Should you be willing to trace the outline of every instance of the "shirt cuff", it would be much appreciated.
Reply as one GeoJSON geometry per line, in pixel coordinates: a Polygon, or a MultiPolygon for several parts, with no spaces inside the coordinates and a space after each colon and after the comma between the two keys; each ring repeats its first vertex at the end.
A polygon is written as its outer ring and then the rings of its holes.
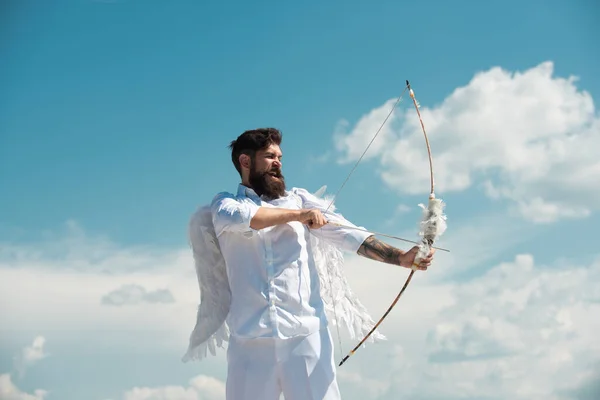
{"type": "MultiPolygon", "coordinates": [[[[355,230],[351,230],[346,233],[343,243],[343,248],[349,252],[356,253],[364,242],[368,237],[373,235],[372,233],[364,231],[355,230]]],[[[359,227],[361,229],[365,228],[359,227]]]]}

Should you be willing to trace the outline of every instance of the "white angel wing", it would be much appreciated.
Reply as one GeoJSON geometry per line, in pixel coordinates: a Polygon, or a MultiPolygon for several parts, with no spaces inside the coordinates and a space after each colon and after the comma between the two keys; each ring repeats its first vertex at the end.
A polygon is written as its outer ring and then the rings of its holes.
{"type": "MultiPolygon", "coordinates": [[[[338,323],[337,319],[340,319],[339,324],[344,325],[352,338],[363,337],[372,329],[375,323],[365,307],[352,290],[346,278],[344,271],[344,259],[343,252],[339,249],[314,235],[310,235],[311,246],[320,279],[321,295],[330,319],[333,319],[334,326],[338,323]]],[[[326,209],[332,199],[322,197],[325,192],[326,185],[313,194],[321,201],[321,205],[326,209]]],[[[387,340],[377,329],[367,341],[372,342],[387,340]]],[[[336,211],[333,203],[328,211],[336,211]]]]}
{"type": "Polygon", "coordinates": [[[230,306],[231,296],[226,267],[214,229],[210,207],[204,205],[192,217],[189,224],[189,238],[194,260],[200,291],[200,304],[198,308],[196,324],[190,336],[188,349],[181,361],[199,360],[207,356],[208,350],[214,356],[216,352],[216,347],[223,347],[223,342],[228,341],[229,331],[226,321],[230,306]]]}
{"type": "Polygon", "coordinates": [[[327,185],[323,185],[322,187],[317,190],[314,194],[317,198],[322,198],[324,195],[326,191],[327,187],[327,185]]]}

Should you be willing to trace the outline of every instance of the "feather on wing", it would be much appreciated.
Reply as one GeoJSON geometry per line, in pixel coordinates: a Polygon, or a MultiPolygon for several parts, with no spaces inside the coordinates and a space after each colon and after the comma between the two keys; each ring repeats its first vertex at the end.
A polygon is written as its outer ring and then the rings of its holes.
{"type": "MultiPolygon", "coordinates": [[[[341,250],[314,235],[310,235],[311,245],[320,280],[321,295],[328,315],[333,321],[334,326],[338,323],[345,326],[351,338],[364,337],[374,326],[375,322],[351,288],[344,271],[344,256],[341,250]]],[[[323,208],[327,210],[330,200],[324,196],[326,185],[313,194],[323,208]]],[[[370,343],[385,340],[385,336],[377,329],[369,339],[370,343]]],[[[343,225],[352,225],[348,222],[341,215],[335,214],[343,225]]],[[[335,212],[335,205],[331,204],[328,211],[335,212]]]]}
{"type": "Polygon", "coordinates": [[[202,206],[191,218],[188,231],[190,244],[192,250],[200,292],[200,302],[197,313],[196,324],[190,336],[188,350],[181,360],[184,362],[201,359],[207,356],[209,351],[214,357],[217,347],[223,347],[223,343],[228,341],[229,331],[226,321],[231,300],[231,295],[225,262],[214,230],[210,206],[202,206]]]}

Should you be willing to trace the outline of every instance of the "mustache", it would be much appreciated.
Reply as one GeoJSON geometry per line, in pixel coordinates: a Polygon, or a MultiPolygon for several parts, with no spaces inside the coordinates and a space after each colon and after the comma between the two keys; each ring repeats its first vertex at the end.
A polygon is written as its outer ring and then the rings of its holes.
{"type": "Polygon", "coordinates": [[[265,172],[265,175],[269,175],[274,176],[279,178],[283,177],[281,169],[277,168],[274,168],[270,170],[265,172]]]}

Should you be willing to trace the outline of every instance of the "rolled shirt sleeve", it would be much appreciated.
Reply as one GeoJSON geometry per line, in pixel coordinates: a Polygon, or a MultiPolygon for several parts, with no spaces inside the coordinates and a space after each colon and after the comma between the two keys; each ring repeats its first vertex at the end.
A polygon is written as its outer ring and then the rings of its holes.
{"type": "Polygon", "coordinates": [[[367,238],[374,234],[361,227],[357,226],[346,219],[340,214],[330,210],[326,211],[329,204],[328,202],[315,196],[311,193],[304,189],[295,188],[295,192],[302,200],[302,207],[308,209],[319,209],[328,221],[335,222],[348,227],[342,227],[330,224],[328,224],[318,229],[311,229],[310,233],[328,242],[337,247],[353,253],[357,252],[360,247],[367,238]]]}
{"type": "Polygon", "coordinates": [[[211,204],[213,223],[217,237],[226,232],[232,232],[252,234],[255,230],[250,227],[250,222],[260,207],[250,199],[240,199],[230,193],[222,192],[215,196],[211,204]]]}

